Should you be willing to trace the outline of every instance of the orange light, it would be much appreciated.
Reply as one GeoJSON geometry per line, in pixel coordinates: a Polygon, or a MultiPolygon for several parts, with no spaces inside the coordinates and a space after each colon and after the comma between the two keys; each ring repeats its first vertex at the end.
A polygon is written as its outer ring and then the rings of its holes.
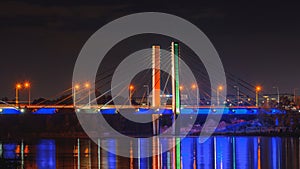
{"type": "Polygon", "coordinates": [[[25,82],[24,85],[25,88],[29,88],[30,87],[30,83],[29,82],[25,82]]]}
{"type": "Polygon", "coordinates": [[[75,89],[79,89],[80,87],[77,83],[75,86],[75,89]]]}
{"type": "Polygon", "coordinates": [[[129,87],[130,90],[133,90],[134,88],[133,84],[132,86],[131,84],[129,87]]]}
{"type": "Polygon", "coordinates": [[[22,87],[22,86],[19,82],[17,85],[16,83],[16,88],[19,89],[23,88],[22,87]]]}
{"type": "Polygon", "coordinates": [[[87,82],[86,81],[85,86],[86,88],[90,88],[90,84],[87,82]]]}
{"type": "Polygon", "coordinates": [[[192,86],[192,89],[196,89],[197,87],[197,85],[196,84],[192,84],[191,88],[192,86]]]}
{"type": "Polygon", "coordinates": [[[218,89],[220,91],[224,90],[223,89],[223,86],[219,86],[218,89]]]}
{"type": "Polygon", "coordinates": [[[257,92],[261,91],[261,87],[260,86],[256,86],[256,90],[257,92]]]}
{"type": "Polygon", "coordinates": [[[179,89],[182,90],[185,88],[182,86],[180,86],[179,89]]]}

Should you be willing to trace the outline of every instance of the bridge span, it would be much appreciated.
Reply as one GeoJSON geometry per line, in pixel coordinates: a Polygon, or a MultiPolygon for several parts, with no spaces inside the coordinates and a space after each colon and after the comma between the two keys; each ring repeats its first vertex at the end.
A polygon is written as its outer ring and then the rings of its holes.
{"type": "MultiPolygon", "coordinates": [[[[0,105],[0,114],[22,114],[26,113],[37,114],[53,114],[61,112],[66,112],[89,113],[114,114],[118,114],[120,111],[125,110],[134,114],[173,114],[172,106],[170,105],[153,108],[148,106],[143,106],[121,105],[98,105],[92,106],[56,105],[19,105],[17,108],[13,105],[0,105]]],[[[274,108],[263,108],[252,106],[235,106],[231,107],[213,106],[186,106],[182,105],[180,109],[180,114],[230,114],[234,115],[235,114],[254,115],[262,113],[267,114],[285,114],[285,111],[274,108]]]]}

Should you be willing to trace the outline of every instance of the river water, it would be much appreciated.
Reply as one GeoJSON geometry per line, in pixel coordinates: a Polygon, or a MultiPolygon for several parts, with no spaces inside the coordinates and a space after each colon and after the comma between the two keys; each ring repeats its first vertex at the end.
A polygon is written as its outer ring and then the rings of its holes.
{"type": "MultiPolygon", "coordinates": [[[[198,137],[189,137],[182,139],[181,144],[174,144],[179,142],[180,138],[158,138],[154,140],[142,138],[137,139],[136,143],[129,143],[126,145],[120,145],[118,139],[114,138],[108,138],[98,139],[98,143],[108,148],[110,152],[105,150],[89,139],[28,139],[20,140],[0,141],[0,156],[7,161],[15,161],[19,163],[19,168],[37,169],[51,169],[60,168],[72,169],[77,168],[88,169],[92,168],[99,169],[127,169],[132,168],[136,169],[161,168],[165,169],[178,168],[189,169],[193,168],[206,169],[210,169],[214,168],[221,169],[253,169],[259,168],[264,169],[295,169],[300,168],[300,161],[299,156],[300,150],[299,143],[300,139],[297,137],[268,137],[246,136],[218,136],[210,138],[202,144],[198,137]],[[124,157],[113,154],[112,152],[121,152],[122,151],[128,151],[128,157],[124,157]],[[168,150],[163,149],[173,145],[177,146],[168,150]],[[159,152],[159,154],[151,156],[159,152]]],[[[6,166],[0,166],[1,169],[6,166]]]]}

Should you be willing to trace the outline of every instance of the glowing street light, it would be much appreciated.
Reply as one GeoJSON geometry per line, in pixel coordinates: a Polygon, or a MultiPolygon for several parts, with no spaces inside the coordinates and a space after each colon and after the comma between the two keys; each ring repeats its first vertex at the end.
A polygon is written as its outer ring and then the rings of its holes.
{"type": "Polygon", "coordinates": [[[198,84],[192,84],[191,88],[194,90],[196,89],[196,96],[197,108],[199,105],[199,89],[197,85],[198,84]]]}
{"type": "Polygon", "coordinates": [[[299,88],[294,88],[293,92],[294,96],[294,103],[296,106],[296,99],[297,101],[296,96],[296,92],[298,89],[299,88]]]}
{"type": "Polygon", "coordinates": [[[31,86],[30,82],[25,82],[24,84],[24,88],[28,89],[28,105],[32,104],[31,103],[31,94],[30,90],[31,86]]]}
{"type": "Polygon", "coordinates": [[[19,104],[19,91],[22,87],[23,86],[19,83],[17,83],[15,87],[15,94],[16,100],[15,103],[17,107],[19,104]]]}
{"type": "Polygon", "coordinates": [[[219,87],[218,85],[217,92],[217,104],[219,107],[220,103],[220,93],[223,89],[223,87],[221,84],[219,87]]]}
{"type": "Polygon", "coordinates": [[[89,108],[91,106],[91,102],[90,91],[90,83],[88,82],[86,82],[85,85],[84,85],[87,90],[88,88],[88,95],[89,103],[88,101],[89,108]]]}
{"type": "Polygon", "coordinates": [[[80,89],[80,85],[79,84],[75,84],[74,88],[73,89],[73,101],[74,99],[73,104],[74,108],[76,105],[76,90],[79,90],[80,89]]]}
{"type": "Polygon", "coordinates": [[[135,86],[131,85],[129,87],[129,100],[131,106],[132,104],[132,98],[134,87],[135,86]]]}
{"type": "Polygon", "coordinates": [[[256,86],[255,90],[256,94],[256,107],[258,107],[259,103],[258,105],[259,101],[259,93],[262,89],[261,86],[256,86]]]}
{"type": "Polygon", "coordinates": [[[184,88],[182,85],[180,85],[179,89],[181,92],[184,88]]]}

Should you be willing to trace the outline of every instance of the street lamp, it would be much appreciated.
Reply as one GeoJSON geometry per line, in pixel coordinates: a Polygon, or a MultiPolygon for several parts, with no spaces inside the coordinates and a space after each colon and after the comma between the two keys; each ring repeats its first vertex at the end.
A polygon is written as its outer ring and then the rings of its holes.
{"type": "Polygon", "coordinates": [[[192,84],[191,88],[194,90],[196,89],[196,96],[197,108],[199,105],[199,89],[197,85],[198,84],[192,84]]]}
{"type": "Polygon", "coordinates": [[[220,91],[224,90],[223,89],[223,86],[219,85],[221,86],[218,86],[217,91],[217,104],[219,107],[220,103],[220,91]]]}
{"type": "Polygon", "coordinates": [[[73,101],[74,99],[73,104],[75,108],[76,105],[76,90],[79,90],[80,89],[80,85],[79,84],[75,84],[74,88],[73,89],[73,101]]]}
{"type": "Polygon", "coordinates": [[[129,100],[131,106],[132,104],[132,98],[134,87],[135,86],[131,85],[129,87],[129,100]]]}
{"type": "Polygon", "coordinates": [[[180,92],[181,91],[185,88],[181,85],[179,87],[180,92]]]}
{"type": "Polygon", "coordinates": [[[149,85],[143,85],[143,88],[144,86],[147,90],[146,93],[147,91],[146,95],[146,99],[147,105],[149,108],[149,98],[148,100],[149,94],[149,85]]]}
{"type": "Polygon", "coordinates": [[[280,98],[279,89],[279,87],[277,86],[273,86],[273,88],[276,88],[277,92],[277,101],[279,107],[280,98]]]}
{"type": "Polygon", "coordinates": [[[298,88],[294,88],[294,92],[293,90],[294,96],[294,103],[296,106],[296,90],[298,90],[298,88]]]}
{"type": "Polygon", "coordinates": [[[24,85],[25,88],[28,89],[28,105],[32,104],[30,103],[31,101],[31,95],[30,90],[31,86],[29,82],[25,82],[24,85]]]}
{"type": "Polygon", "coordinates": [[[17,83],[15,87],[15,94],[16,100],[15,103],[17,107],[19,104],[19,91],[22,87],[23,86],[19,83],[17,83]]]}
{"type": "Polygon", "coordinates": [[[240,91],[239,86],[235,86],[233,87],[237,89],[237,106],[239,106],[240,100],[239,102],[240,98],[240,91]]]}
{"type": "Polygon", "coordinates": [[[256,106],[257,108],[259,104],[258,103],[259,100],[258,95],[261,90],[261,87],[260,86],[256,86],[255,90],[256,94],[256,106]]]}
{"type": "Polygon", "coordinates": [[[85,88],[88,89],[88,102],[89,108],[91,106],[91,102],[90,91],[90,83],[88,82],[85,83],[85,88]]]}

